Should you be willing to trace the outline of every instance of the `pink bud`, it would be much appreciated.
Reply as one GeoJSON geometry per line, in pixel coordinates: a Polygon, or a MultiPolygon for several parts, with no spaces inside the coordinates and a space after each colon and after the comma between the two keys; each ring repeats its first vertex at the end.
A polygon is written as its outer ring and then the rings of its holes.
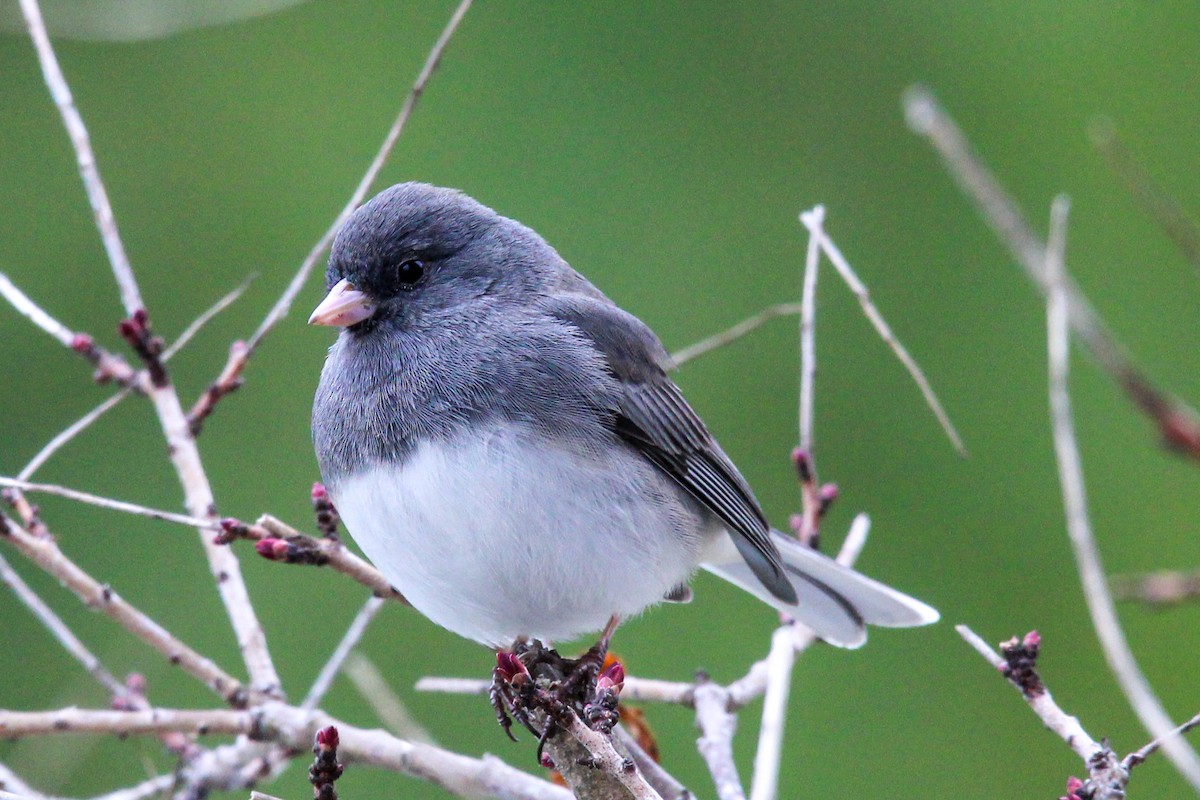
{"type": "Polygon", "coordinates": [[[288,543],[282,539],[271,537],[267,537],[257,542],[255,548],[259,555],[269,560],[281,560],[285,559],[288,551],[288,543]]]}
{"type": "Polygon", "coordinates": [[[314,482],[312,486],[311,495],[312,502],[324,501],[328,499],[328,493],[325,486],[320,482],[314,482]]]}
{"type": "Polygon", "coordinates": [[[91,351],[95,347],[93,338],[89,335],[85,333],[76,333],[72,338],[70,346],[77,353],[85,354],[91,351]]]}
{"type": "Polygon", "coordinates": [[[807,482],[812,480],[812,466],[811,457],[808,451],[801,448],[795,448],[792,453],[792,461],[801,481],[807,482]]]}
{"type": "Polygon", "coordinates": [[[611,690],[615,693],[619,693],[623,687],[625,676],[625,671],[622,665],[619,661],[614,661],[610,666],[602,671],[597,680],[596,687],[597,691],[611,690]]]}
{"type": "Polygon", "coordinates": [[[339,734],[336,726],[330,726],[320,730],[316,734],[316,743],[318,747],[330,750],[336,750],[339,745],[339,734]]]}
{"type": "Polygon", "coordinates": [[[1040,647],[1041,638],[1039,633],[1035,629],[1026,634],[1023,640],[1023,643],[1026,648],[1035,649],[1040,647]]]}
{"type": "Polygon", "coordinates": [[[503,680],[511,683],[518,676],[530,677],[528,670],[525,666],[515,654],[507,651],[501,651],[497,653],[496,673],[503,680]]]}

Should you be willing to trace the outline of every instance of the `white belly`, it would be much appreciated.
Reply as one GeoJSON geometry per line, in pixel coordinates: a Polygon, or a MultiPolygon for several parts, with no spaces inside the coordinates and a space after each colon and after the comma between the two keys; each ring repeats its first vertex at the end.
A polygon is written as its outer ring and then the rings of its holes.
{"type": "Polygon", "coordinates": [[[557,642],[601,629],[611,615],[629,616],[660,600],[665,593],[689,578],[699,559],[703,522],[694,502],[635,452],[618,449],[617,463],[601,466],[581,453],[549,446],[543,438],[510,423],[467,441],[421,445],[402,467],[376,467],[338,482],[330,491],[347,528],[367,556],[419,611],[446,629],[491,646],[506,647],[521,635],[557,642]]]}

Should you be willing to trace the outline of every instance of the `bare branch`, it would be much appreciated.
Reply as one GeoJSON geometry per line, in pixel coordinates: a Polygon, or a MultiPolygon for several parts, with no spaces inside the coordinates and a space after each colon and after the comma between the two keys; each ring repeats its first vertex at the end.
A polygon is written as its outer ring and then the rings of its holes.
{"type": "Polygon", "coordinates": [[[211,305],[186,327],[171,344],[167,346],[162,355],[162,360],[167,361],[176,354],[215,317],[234,303],[245,291],[258,275],[249,276],[239,285],[211,305]]]}
{"type": "Polygon", "coordinates": [[[322,237],[313,247],[279,299],[247,342],[246,358],[252,355],[265,336],[286,316],[312,270],[346,220],[363,201],[374,183],[396,144],[438,65],[450,41],[471,5],[473,0],[461,0],[447,25],[429,53],[419,74],[374,159],[343,209],[322,237]]]}
{"type": "Polygon", "coordinates": [[[328,660],[321,670],[301,705],[302,710],[311,711],[319,705],[331,686],[333,681],[353,649],[361,639],[368,626],[385,602],[383,597],[371,596],[357,614],[328,660]]]}
{"type": "Polygon", "coordinates": [[[709,682],[699,682],[694,689],[694,699],[697,723],[703,734],[697,742],[697,748],[707,764],[720,800],[745,800],[745,794],[732,752],[732,741],[737,725],[737,717],[728,710],[729,702],[728,693],[725,688],[709,682]]]}
{"type": "Polygon", "coordinates": [[[114,381],[124,387],[143,392],[149,387],[146,376],[137,372],[121,357],[97,345],[90,335],[74,332],[54,318],[17,287],[6,275],[0,272],[0,294],[18,311],[65,346],[83,357],[95,367],[94,379],[98,382],[114,381]]]}
{"type": "MultiPolygon", "coordinates": [[[[59,450],[111,409],[134,392],[128,387],[108,398],[50,440],[22,469],[16,477],[21,480],[27,480],[59,450]]],[[[252,279],[248,279],[239,286],[218,300],[184,329],[175,341],[164,350],[162,357],[163,362],[168,361],[184,347],[206,324],[240,297],[252,279]]],[[[4,276],[0,274],[0,281],[8,281],[4,276]]]]}
{"type": "Polygon", "coordinates": [[[1174,725],[1141,671],[1126,639],[1117,614],[1091,527],[1081,461],[1075,435],[1068,384],[1069,370],[1069,298],[1064,265],[1065,232],[1068,201],[1060,195],[1053,204],[1050,243],[1046,250],[1047,315],[1050,406],[1055,449],[1069,534],[1082,587],[1095,630],[1110,667],[1137,716],[1155,738],[1162,739],[1164,752],[1195,790],[1200,790],[1200,758],[1184,739],[1168,736],[1174,725]]]}
{"type": "Polygon", "coordinates": [[[669,355],[675,367],[679,367],[692,360],[736,341],[770,321],[779,317],[799,314],[801,310],[801,303],[782,303],[769,306],[757,313],[739,322],[727,329],[681,349],[669,355]]]}
{"type": "Polygon", "coordinates": [[[308,712],[277,702],[268,702],[251,710],[186,710],[159,708],[143,711],[87,710],[72,708],[43,712],[0,711],[0,738],[89,732],[127,735],[156,734],[172,731],[200,734],[243,734],[300,752],[309,749],[315,730],[336,725],[340,735],[339,756],[347,763],[366,764],[417,777],[458,795],[512,798],[519,800],[571,800],[569,791],[512,768],[492,756],[477,760],[424,744],[405,741],[379,730],[366,730],[352,726],[318,711],[308,712]]]}
{"type": "MultiPolygon", "coordinates": [[[[938,104],[932,93],[923,87],[912,87],[906,93],[904,101],[908,123],[914,131],[928,138],[942,158],[947,169],[963,191],[974,201],[980,213],[1028,276],[1044,295],[1049,289],[1045,270],[1046,248],[1030,227],[1021,209],[1007,194],[983,162],[972,152],[969,142],[953,120],[938,104]]],[[[1200,459],[1200,416],[1183,402],[1158,388],[1136,366],[1074,283],[1066,276],[1064,286],[1069,323],[1096,361],[1120,385],[1127,395],[1156,425],[1166,445],[1200,459]]]]}
{"type": "Polygon", "coordinates": [[[52,336],[65,346],[73,349],[77,334],[58,321],[47,313],[13,283],[4,273],[0,273],[0,294],[20,313],[29,319],[38,327],[52,336]]]}
{"type": "Polygon", "coordinates": [[[660,796],[649,784],[633,762],[619,754],[608,737],[586,726],[575,713],[571,713],[565,731],[588,751],[592,760],[587,768],[600,770],[616,778],[629,793],[634,800],[663,800],[660,796]]]}
{"type": "Polygon", "coordinates": [[[142,612],[124,600],[109,586],[98,582],[61,552],[52,538],[35,536],[5,517],[0,517],[0,539],[9,543],[76,594],[87,606],[103,613],[209,687],[229,703],[236,706],[243,705],[248,699],[240,682],[222,670],[213,662],[187,646],[142,612]]]}
{"type": "MultiPolygon", "coordinates": [[[[1103,749],[1102,745],[1090,736],[1082,726],[1077,718],[1064,712],[1056,703],[1048,690],[1041,684],[1038,692],[1025,691],[1016,681],[1010,681],[1020,691],[1030,707],[1048,729],[1057,735],[1086,763],[1103,749]]],[[[954,626],[960,636],[996,669],[1007,675],[1007,661],[965,624],[954,626]]]]}
{"type": "Polygon", "coordinates": [[[1094,145],[1106,159],[1110,167],[1195,268],[1200,266],[1200,227],[1174,199],[1156,185],[1142,165],[1136,160],[1122,141],[1114,124],[1110,118],[1096,119],[1089,127],[1089,134],[1094,145]]]}
{"type": "Polygon", "coordinates": [[[26,481],[59,450],[84,430],[128,396],[133,393],[131,389],[126,388],[108,398],[50,440],[22,469],[17,476],[18,480],[26,481]]]}
{"type": "Polygon", "coordinates": [[[62,620],[12,568],[8,561],[0,555],[0,581],[7,585],[28,609],[32,612],[69,654],[77,660],[105,689],[110,696],[122,696],[127,693],[125,686],[110,673],[98,659],[62,620]]]}
{"type": "Polygon", "coordinates": [[[635,737],[622,723],[613,728],[613,737],[623,750],[627,752],[647,781],[663,800],[692,800],[693,795],[681,782],[668,772],[644,750],[635,737]]]}
{"type": "MultiPolygon", "coordinates": [[[[45,30],[37,0],[21,0],[21,6],[48,86],[61,114],[76,153],[81,173],[125,308],[132,333],[136,322],[138,331],[148,337],[145,307],[133,272],[120,239],[111,206],[98,171],[86,129],[76,107],[45,30]]],[[[205,527],[197,529],[248,670],[258,691],[279,692],[279,678],[270,657],[266,641],[241,575],[239,564],[231,549],[214,545],[205,527]]],[[[193,517],[213,518],[214,498],[178,396],[153,352],[146,351],[151,357],[146,359],[152,379],[146,390],[155,407],[172,462],[184,491],[186,508],[193,517]]]]}
{"type": "Polygon", "coordinates": [[[317,538],[304,534],[271,515],[262,515],[253,526],[233,519],[221,520],[222,543],[244,538],[256,541],[256,552],[269,559],[289,563],[328,567],[344,574],[370,589],[374,594],[407,604],[406,600],[375,567],[346,548],[340,540],[326,537],[317,538]]]}
{"type": "Polygon", "coordinates": [[[832,264],[860,303],[864,313],[875,328],[878,334],[893,351],[917,385],[923,397],[944,431],[960,455],[967,455],[965,446],[921,368],[894,334],[887,323],[870,298],[868,289],[858,277],[837,246],[825,232],[819,220],[814,217],[811,211],[801,215],[801,220],[817,240],[832,264]]]}
{"type": "Polygon", "coordinates": [[[129,315],[144,307],[129,261],[120,238],[111,205],[92,150],[88,133],[57,60],[48,36],[37,0],[20,0],[20,5],[50,93],[59,111],[75,152],[80,173],[95,219],[96,224],[119,287],[123,305],[129,315]]]}
{"type": "Polygon", "coordinates": [[[34,483],[23,480],[0,476],[0,485],[25,492],[52,494],[86,504],[143,517],[211,530],[219,530],[219,525],[216,521],[178,514],[84,492],[53,484],[34,483]]]}
{"type": "MultiPolygon", "coordinates": [[[[815,334],[816,306],[815,300],[820,258],[820,244],[816,236],[810,234],[806,252],[801,305],[801,315],[799,336],[801,361],[800,367],[799,414],[799,447],[808,454],[811,462],[813,458],[814,438],[813,432],[816,362],[815,334]]],[[[824,224],[825,208],[819,205],[806,214],[818,228],[824,224]]],[[[814,481],[815,477],[815,461],[813,461],[814,481]]]]}
{"type": "Polygon", "coordinates": [[[352,651],[344,664],[344,672],[362,697],[369,702],[375,714],[391,732],[406,740],[436,745],[437,741],[428,730],[413,717],[406,706],[393,690],[374,663],[359,651],[352,651]]]}
{"type": "MultiPolygon", "coordinates": [[[[1158,750],[1162,745],[1162,739],[1155,739],[1136,751],[1131,753],[1122,760],[1122,765],[1125,769],[1130,770],[1146,761],[1148,757],[1158,750]]],[[[1168,738],[1180,736],[1200,727],[1200,713],[1178,726],[1168,734],[1168,738]]]]}

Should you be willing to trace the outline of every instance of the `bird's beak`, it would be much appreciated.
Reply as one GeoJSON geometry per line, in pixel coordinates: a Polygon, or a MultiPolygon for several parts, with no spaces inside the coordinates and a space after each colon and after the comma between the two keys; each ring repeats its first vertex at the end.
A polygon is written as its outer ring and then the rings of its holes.
{"type": "Polygon", "coordinates": [[[308,321],[311,324],[341,327],[348,327],[369,318],[375,312],[375,305],[364,292],[355,289],[347,280],[343,279],[333,286],[327,295],[312,313],[308,321]]]}

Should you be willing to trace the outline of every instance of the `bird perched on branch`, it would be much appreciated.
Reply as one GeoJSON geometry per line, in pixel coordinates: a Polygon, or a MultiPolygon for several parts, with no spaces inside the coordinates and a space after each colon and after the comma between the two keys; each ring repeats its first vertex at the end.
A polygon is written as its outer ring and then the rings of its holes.
{"type": "Polygon", "coordinates": [[[347,528],[370,559],[418,611],[452,632],[500,649],[523,636],[558,642],[596,631],[661,601],[689,598],[688,582],[699,567],[713,572],[808,626],[829,643],[854,648],[866,641],[865,624],[904,627],[933,623],[939,615],[930,607],[821,555],[770,527],[748,484],[670,379],[668,354],[652,331],[597,290],[534,231],[455,190],[408,182],[386,189],[356,211],[335,238],[326,275],[328,292],[309,322],[341,328],[323,369],[313,411],[313,436],[321,473],[347,528]]]}

